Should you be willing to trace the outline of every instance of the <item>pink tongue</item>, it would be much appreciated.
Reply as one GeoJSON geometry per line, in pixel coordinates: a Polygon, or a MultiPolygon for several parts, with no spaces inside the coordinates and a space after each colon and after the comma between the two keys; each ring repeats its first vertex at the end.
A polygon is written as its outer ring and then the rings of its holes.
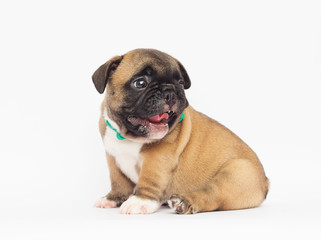
{"type": "Polygon", "coordinates": [[[158,123],[162,121],[164,119],[168,119],[169,117],[168,113],[163,113],[158,115],[148,118],[150,119],[147,119],[151,122],[158,123]]]}

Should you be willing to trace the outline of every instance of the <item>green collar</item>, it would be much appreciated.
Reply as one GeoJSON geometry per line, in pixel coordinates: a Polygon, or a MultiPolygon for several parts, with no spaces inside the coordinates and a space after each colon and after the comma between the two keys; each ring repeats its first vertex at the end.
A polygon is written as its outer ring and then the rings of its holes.
{"type": "MultiPolygon", "coordinates": [[[[116,132],[116,136],[118,140],[122,140],[127,139],[122,136],[121,135],[116,129],[112,127],[110,123],[109,124],[108,120],[105,120],[106,123],[108,127],[112,129],[112,130],[116,132]]],[[[183,112],[179,120],[180,123],[185,117],[185,115],[183,112]]]]}
{"type": "Polygon", "coordinates": [[[116,134],[117,138],[117,139],[122,140],[126,139],[125,138],[121,136],[121,135],[116,129],[112,127],[110,123],[109,124],[108,120],[105,120],[106,123],[109,128],[110,128],[118,134],[116,134]]]}

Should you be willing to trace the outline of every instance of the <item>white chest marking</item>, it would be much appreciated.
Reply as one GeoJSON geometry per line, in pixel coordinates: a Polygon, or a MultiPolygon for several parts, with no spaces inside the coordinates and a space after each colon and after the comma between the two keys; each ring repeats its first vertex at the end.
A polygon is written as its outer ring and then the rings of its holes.
{"type": "MultiPolygon", "coordinates": [[[[137,184],[139,176],[139,171],[141,167],[140,151],[143,144],[131,141],[126,139],[122,140],[117,139],[115,132],[106,125],[106,131],[103,140],[106,152],[115,157],[116,164],[127,177],[133,182],[137,184]]],[[[104,114],[105,119],[107,119],[113,127],[119,130],[117,125],[104,114]]]]}

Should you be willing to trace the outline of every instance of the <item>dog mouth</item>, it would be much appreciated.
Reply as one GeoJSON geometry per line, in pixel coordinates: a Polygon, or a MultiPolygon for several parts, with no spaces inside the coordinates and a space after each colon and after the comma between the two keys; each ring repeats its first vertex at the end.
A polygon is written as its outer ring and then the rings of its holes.
{"type": "Polygon", "coordinates": [[[158,139],[164,137],[168,131],[169,129],[169,125],[170,125],[176,120],[177,116],[177,115],[174,111],[168,110],[170,111],[163,112],[146,118],[142,118],[135,116],[132,115],[127,118],[127,121],[131,124],[134,129],[139,135],[154,139],[158,139]]]}
{"type": "Polygon", "coordinates": [[[147,120],[154,124],[168,124],[168,122],[170,119],[174,114],[174,112],[172,111],[168,111],[163,113],[147,118],[149,119],[147,120]]]}
{"type": "Polygon", "coordinates": [[[161,125],[167,125],[173,118],[176,115],[175,112],[170,110],[171,111],[164,112],[150,117],[144,118],[142,118],[134,116],[130,116],[126,119],[134,126],[143,125],[143,126],[147,126],[148,124],[161,125]]]}

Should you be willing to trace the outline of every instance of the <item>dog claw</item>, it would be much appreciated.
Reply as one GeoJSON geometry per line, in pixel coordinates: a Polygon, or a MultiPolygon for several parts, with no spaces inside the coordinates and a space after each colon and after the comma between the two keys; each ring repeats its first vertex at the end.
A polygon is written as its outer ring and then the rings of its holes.
{"type": "Polygon", "coordinates": [[[178,205],[175,210],[176,213],[182,213],[183,211],[183,209],[181,205],[178,205]]]}

